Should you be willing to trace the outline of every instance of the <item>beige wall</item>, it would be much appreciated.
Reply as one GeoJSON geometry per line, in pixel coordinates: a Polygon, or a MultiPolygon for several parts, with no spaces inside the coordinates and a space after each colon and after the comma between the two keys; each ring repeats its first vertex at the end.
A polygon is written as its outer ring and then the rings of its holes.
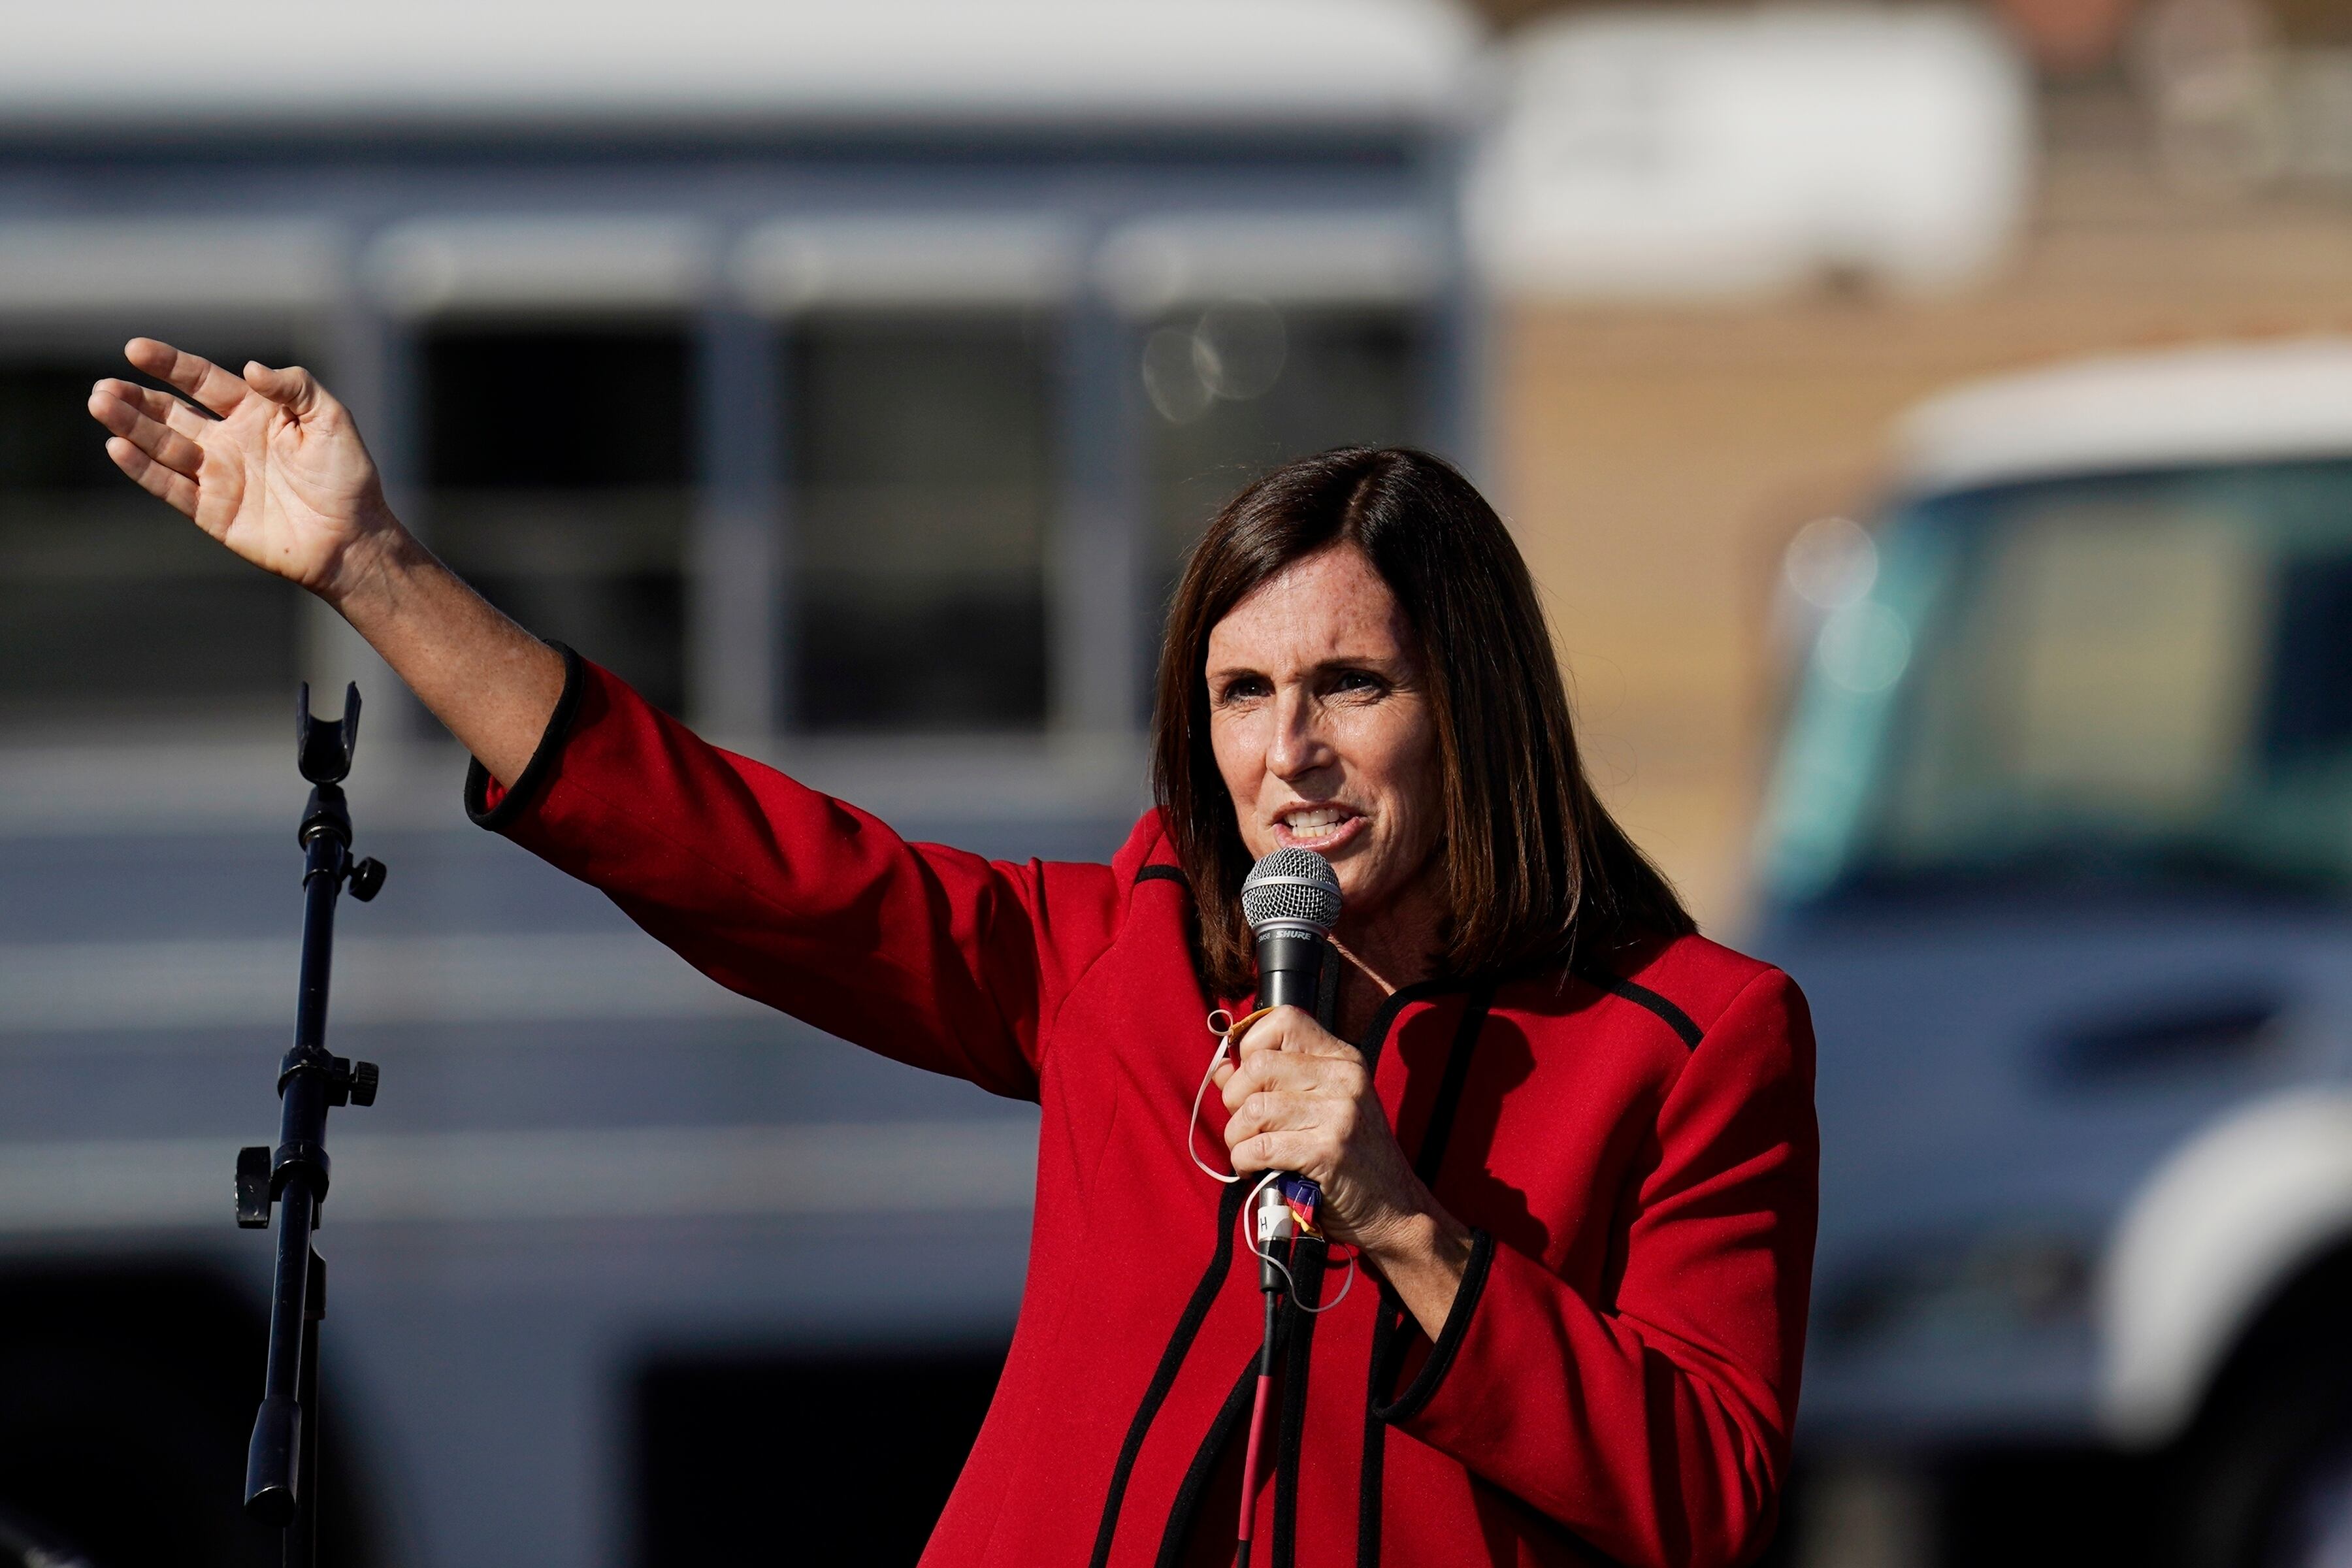
{"type": "Polygon", "coordinates": [[[2008,275],[1964,298],[1902,302],[1826,289],[1811,299],[1703,310],[1510,304],[1498,314],[1499,498],[1546,592],[1576,699],[1590,766],[1632,832],[1667,868],[1708,927],[1736,933],[1748,893],[1746,858],[1780,678],[1769,650],[1768,613],[1780,545],[1810,518],[1866,506],[1890,420],[1921,395],[1971,376],[2091,353],[2204,340],[2352,330],[2352,198],[2341,192],[2197,197],[2165,191],[2146,174],[2122,110],[2093,102],[2072,121],[2062,111],[2033,228],[2008,275]]]}

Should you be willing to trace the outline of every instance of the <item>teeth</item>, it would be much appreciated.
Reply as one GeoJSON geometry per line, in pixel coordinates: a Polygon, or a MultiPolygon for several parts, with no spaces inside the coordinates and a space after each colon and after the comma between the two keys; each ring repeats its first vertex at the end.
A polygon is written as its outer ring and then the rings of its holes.
{"type": "Polygon", "coordinates": [[[1285,814],[1284,821],[1295,831],[1317,831],[1335,827],[1344,821],[1347,814],[1336,808],[1318,808],[1285,814]]]}

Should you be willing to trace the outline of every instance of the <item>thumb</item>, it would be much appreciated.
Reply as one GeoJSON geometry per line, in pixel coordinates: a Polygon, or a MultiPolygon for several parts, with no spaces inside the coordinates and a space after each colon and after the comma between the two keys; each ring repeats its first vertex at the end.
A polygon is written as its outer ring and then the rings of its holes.
{"type": "Polygon", "coordinates": [[[330,402],[324,388],[308,370],[298,366],[276,370],[254,360],[245,366],[242,377],[257,394],[299,417],[330,402]]]}

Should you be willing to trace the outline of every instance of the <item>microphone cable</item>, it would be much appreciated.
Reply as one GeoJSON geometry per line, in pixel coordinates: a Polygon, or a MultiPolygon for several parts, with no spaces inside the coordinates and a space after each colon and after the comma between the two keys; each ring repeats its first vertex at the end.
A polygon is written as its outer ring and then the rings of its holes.
{"type": "MultiPolygon", "coordinates": [[[[1289,847],[1261,857],[1244,879],[1241,891],[1242,913],[1254,936],[1259,981],[1255,1012],[1236,1024],[1229,1019],[1224,1042],[1211,1065],[1237,1045],[1240,1032],[1270,1007],[1298,1005],[1330,1028],[1337,998],[1337,972],[1327,941],[1340,917],[1342,900],[1337,873],[1323,857],[1303,847],[1289,847]]],[[[1253,1230],[1251,1249],[1259,1258],[1265,1320],[1252,1415],[1244,1452],[1234,1568],[1248,1568],[1262,1458],[1286,1294],[1298,1310],[1310,1315],[1338,1306],[1348,1291],[1330,1303],[1311,1307],[1299,1299],[1296,1278],[1275,1251],[1281,1245],[1297,1263],[1299,1237],[1321,1237],[1315,1220],[1322,1192],[1316,1182],[1297,1173],[1271,1170],[1261,1179],[1244,1209],[1253,1230]]],[[[1348,1285],[1352,1286],[1356,1262],[1351,1251],[1348,1285]]]]}
{"type": "Polygon", "coordinates": [[[1255,1507],[1266,1417],[1272,1401],[1284,1285],[1291,1277],[1273,1258],[1274,1240],[1287,1237],[1294,1228],[1293,1216],[1275,1184],[1278,1173],[1269,1173],[1245,1208],[1256,1235],[1252,1249],[1260,1258],[1260,1284],[1265,1304],[1264,1329],[1250,1422],[1245,1444],[1234,1568],[1249,1568],[1255,1507]]]}

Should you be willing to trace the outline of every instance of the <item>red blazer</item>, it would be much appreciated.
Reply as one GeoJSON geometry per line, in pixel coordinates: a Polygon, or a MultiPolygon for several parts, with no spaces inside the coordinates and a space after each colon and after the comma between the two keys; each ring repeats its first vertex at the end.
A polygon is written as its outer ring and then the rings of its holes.
{"type": "MultiPolygon", "coordinates": [[[[1803,996],[1783,973],[1690,935],[1570,972],[1432,981],[1399,992],[1362,1042],[1390,1120],[1443,1204],[1479,1236],[1468,1273],[1434,1345],[1385,1294],[1360,1284],[1335,1311],[1286,1323],[1279,1480],[1259,1499],[1259,1564],[1737,1563],[1762,1548],[1785,1475],[1799,1382],[1817,1198],[1811,1034],[1803,996]]],[[[1043,1106],[1034,1228],[1024,1304],[995,1401],[922,1562],[930,1568],[1073,1568],[1230,1562],[1243,1424],[1264,1307],[1234,1219],[1244,1184],[1213,1184],[1187,1159],[1187,1112],[1213,1047],[1187,936],[1188,896],[1156,814],[1145,815],[1111,864],[1008,864],[900,838],[877,819],[697,738],[603,670],[577,660],[547,739],[510,794],[474,769],[467,801],[474,817],[607,893],[640,926],[721,984],[874,1051],[1043,1106]]],[[[1199,1144],[1216,1163],[1223,1108],[1208,1096],[1199,1144]]]]}

